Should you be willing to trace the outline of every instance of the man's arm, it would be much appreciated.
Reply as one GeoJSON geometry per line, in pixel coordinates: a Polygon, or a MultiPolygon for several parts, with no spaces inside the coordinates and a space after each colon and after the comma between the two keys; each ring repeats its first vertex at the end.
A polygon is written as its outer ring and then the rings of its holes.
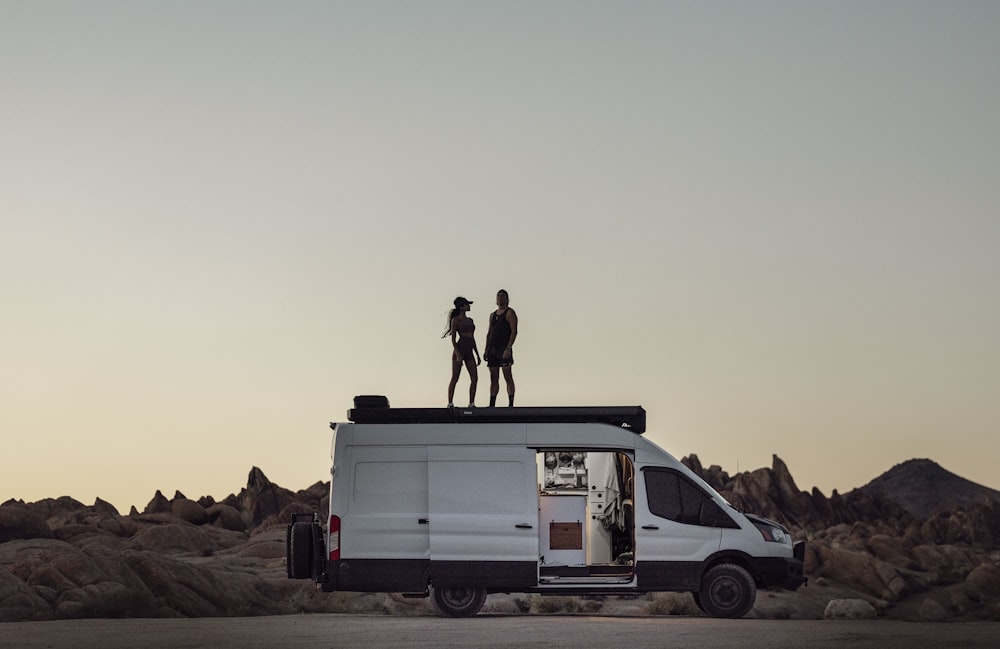
{"type": "Polygon", "coordinates": [[[506,318],[511,330],[510,336],[507,345],[506,349],[511,350],[517,335],[517,329],[518,319],[516,313],[513,309],[508,308],[506,314],[506,318]]]}

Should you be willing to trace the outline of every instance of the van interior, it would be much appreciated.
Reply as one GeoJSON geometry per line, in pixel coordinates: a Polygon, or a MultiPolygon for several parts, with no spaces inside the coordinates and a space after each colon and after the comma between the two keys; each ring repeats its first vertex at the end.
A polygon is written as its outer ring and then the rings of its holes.
{"type": "Polygon", "coordinates": [[[633,514],[634,464],[628,453],[619,451],[589,451],[585,449],[538,449],[536,457],[539,493],[540,562],[539,569],[540,586],[588,583],[622,584],[630,582],[634,576],[634,518],[633,514]]]}

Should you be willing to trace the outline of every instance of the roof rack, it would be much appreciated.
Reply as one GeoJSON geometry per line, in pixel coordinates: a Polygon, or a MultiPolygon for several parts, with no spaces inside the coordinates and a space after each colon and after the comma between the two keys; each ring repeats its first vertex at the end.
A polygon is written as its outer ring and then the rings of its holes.
{"type": "Polygon", "coordinates": [[[467,424],[518,423],[600,423],[625,428],[637,434],[645,433],[646,413],[642,406],[541,407],[461,408],[389,408],[387,400],[384,407],[380,405],[361,405],[356,400],[354,408],[347,411],[347,420],[360,424],[404,424],[460,423],[467,424]]]}

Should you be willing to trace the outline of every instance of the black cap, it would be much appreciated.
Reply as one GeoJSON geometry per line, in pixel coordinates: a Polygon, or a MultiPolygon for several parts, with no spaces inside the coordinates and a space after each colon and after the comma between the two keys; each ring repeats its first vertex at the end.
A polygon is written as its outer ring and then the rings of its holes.
{"type": "Polygon", "coordinates": [[[474,303],[473,302],[463,297],[459,296],[460,297],[456,297],[453,303],[456,308],[466,305],[470,305],[474,303]]]}

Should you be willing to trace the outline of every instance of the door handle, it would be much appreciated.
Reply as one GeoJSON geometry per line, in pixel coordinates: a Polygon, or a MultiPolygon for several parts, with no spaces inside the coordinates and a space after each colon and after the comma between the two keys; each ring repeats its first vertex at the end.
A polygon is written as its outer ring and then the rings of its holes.
{"type": "Polygon", "coordinates": [[[515,527],[519,529],[532,529],[533,527],[532,525],[528,524],[516,524],[515,527]]]}
{"type": "Polygon", "coordinates": [[[642,529],[647,530],[659,530],[659,527],[655,525],[647,525],[642,525],[642,529]]]}
{"type": "Polygon", "coordinates": [[[418,524],[425,525],[429,524],[429,519],[427,518],[421,518],[419,519],[418,520],[418,524]]]}

